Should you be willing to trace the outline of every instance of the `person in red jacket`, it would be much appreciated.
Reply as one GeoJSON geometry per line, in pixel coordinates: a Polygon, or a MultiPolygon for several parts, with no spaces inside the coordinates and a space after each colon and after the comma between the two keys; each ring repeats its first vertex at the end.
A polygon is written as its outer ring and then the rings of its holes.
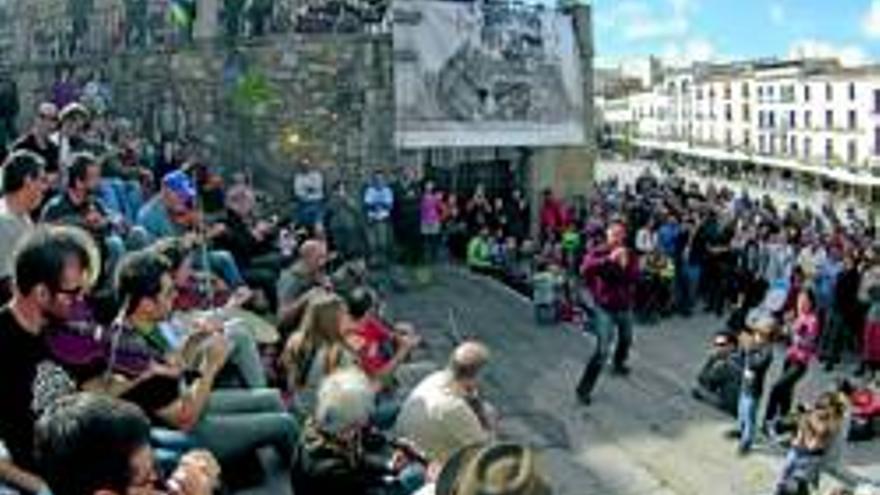
{"type": "Polygon", "coordinates": [[[593,326],[597,341],[593,354],[584,371],[576,390],[578,397],[583,404],[588,405],[591,401],[591,395],[608,356],[613,338],[613,329],[617,329],[617,343],[613,357],[613,373],[626,376],[630,371],[626,363],[632,342],[632,311],[635,286],[638,279],[638,257],[624,245],[627,234],[625,224],[616,221],[608,227],[606,243],[589,251],[584,258],[581,267],[581,273],[588,288],[596,302],[593,326]]]}
{"type": "Polygon", "coordinates": [[[542,243],[557,239],[566,223],[566,216],[563,203],[555,197],[552,190],[548,189],[543,192],[543,200],[540,211],[540,230],[542,243]]]}

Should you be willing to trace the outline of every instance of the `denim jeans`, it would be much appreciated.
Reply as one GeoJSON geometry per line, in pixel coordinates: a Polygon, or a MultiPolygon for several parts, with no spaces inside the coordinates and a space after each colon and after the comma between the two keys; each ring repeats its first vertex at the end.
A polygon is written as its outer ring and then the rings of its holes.
{"type": "Polygon", "coordinates": [[[697,302],[699,286],[702,273],[702,266],[698,264],[685,263],[686,279],[686,286],[684,306],[685,310],[691,310],[697,302]]]}
{"type": "Polygon", "coordinates": [[[617,328],[617,342],[613,356],[613,366],[618,367],[625,365],[633,339],[632,324],[632,310],[611,311],[597,306],[593,320],[593,326],[597,341],[593,354],[584,371],[577,388],[578,395],[589,396],[592,392],[609,355],[611,346],[614,339],[614,329],[617,328]]]}
{"type": "Polygon", "coordinates": [[[292,453],[299,434],[298,425],[294,419],[285,409],[278,390],[260,389],[258,390],[220,390],[212,392],[206,409],[191,433],[197,444],[209,450],[222,461],[232,459],[249,453],[259,448],[269,446],[276,448],[283,459],[288,459],[292,453]]]}
{"type": "MultiPolygon", "coordinates": [[[[210,270],[217,275],[230,287],[235,288],[245,285],[245,281],[234,258],[230,252],[223,250],[209,250],[207,254],[207,262],[210,270]]],[[[194,268],[199,269],[204,269],[204,262],[201,252],[197,252],[194,258],[194,268]]]]}
{"type": "Polygon", "coordinates": [[[751,448],[754,442],[757,417],[758,399],[747,391],[743,391],[740,395],[738,409],[738,423],[740,434],[740,449],[747,450],[751,448]]]}
{"type": "Polygon", "coordinates": [[[130,224],[134,224],[139,210],[143,203],[143,196],[139,182],[134,181],[128,181],[117,178],[106,178],[101,180],[99,189],[100,197],[109,210],[124,218],[130,224]]]}

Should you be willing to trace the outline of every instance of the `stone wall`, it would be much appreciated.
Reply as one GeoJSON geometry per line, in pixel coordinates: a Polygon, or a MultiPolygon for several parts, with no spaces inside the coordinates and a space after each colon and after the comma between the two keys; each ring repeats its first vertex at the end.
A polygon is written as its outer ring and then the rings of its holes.
{"type": "MultiPolygon", "coordinates": [[[[112,96],[112,112],[132,119],[136,127],[156,141],[163,136],[193,136],[199,139],[214,162],[228,168],[251,167],[257,183],[281,193],[298,162],[305,160],[328,166],[329,175],[355,180],[371,168],[395,163],[391,42],[389,35],[288,35],[240,44],[233,49],[221,44],[205,43],[171,53],[151,52],[72,61],[75,79],[81,83],[97,77],[108,82],[112,96]]],[[[18,77],[25,120],[38,101],[46,98],[57,75],[56,64],[34,65],[19,68],[18,77]]]]}

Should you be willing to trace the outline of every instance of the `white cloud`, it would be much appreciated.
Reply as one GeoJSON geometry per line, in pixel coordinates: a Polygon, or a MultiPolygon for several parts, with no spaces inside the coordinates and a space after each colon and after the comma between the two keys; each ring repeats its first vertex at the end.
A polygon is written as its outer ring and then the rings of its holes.
{"type": "Polygon", "coordinates": [[[864,33],[868,38],[876,39],[880,39],[880,0],[873,0],[869,9],[864,16],[862,25],[864,33]]]}
{"type": "Polygon", "coordinates": [[[769,15],[771,22],[775,25],[780,26],[785,23],[786,12],[783,4],[777,1],[770,4],[769,11],[769,15]]]}
{"type": "Polygon", "coordinates": [[[670,42],[665,45],[661,57],[665,64],[677,67],[687,66],[695,62],[705,62],[717,59],[717,53],[713,44],[707,40],[702,38],[691,38],[679,43],[670,42]]]}
{"type": "Polygon", "coordinates": [[[667,0],[658,7],[639,0],[625,0],[616,4],[614,8],[606,14],[598,15],[597,26],[601,29],[617,28],[622,34],[623,38],[629,41],[637,41],[653,39],[668,39],[686,36],[690,28],[690,16],[694,11],[699,0],[667,0]]]}
{"type": "Polygon", "coordinates": [[[788,57],[793,59],[816,58],[834,58],[839,59],[842,64],[846,66],[856,66],[870,63],[870,58],[864,48],[858,45],[851,44],[845,45],[835,45],[831,43],[819,40],[811,39],[805,39],[794,42],[790,47],[788,57]]]}

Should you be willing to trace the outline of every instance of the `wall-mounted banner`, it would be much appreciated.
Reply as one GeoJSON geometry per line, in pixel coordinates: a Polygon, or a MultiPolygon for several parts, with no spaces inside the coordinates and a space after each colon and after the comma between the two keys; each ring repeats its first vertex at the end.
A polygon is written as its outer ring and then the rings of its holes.
{"type": "Polygon", "coordinates": [[[571,16],[553,10],[499,3],[399,0],[394,7],[395,88],[397,117],[397,145],[403,148],[450,146],[537,146],[578,145],[584,143],[583,88],[579,53],[571,16]]]}

